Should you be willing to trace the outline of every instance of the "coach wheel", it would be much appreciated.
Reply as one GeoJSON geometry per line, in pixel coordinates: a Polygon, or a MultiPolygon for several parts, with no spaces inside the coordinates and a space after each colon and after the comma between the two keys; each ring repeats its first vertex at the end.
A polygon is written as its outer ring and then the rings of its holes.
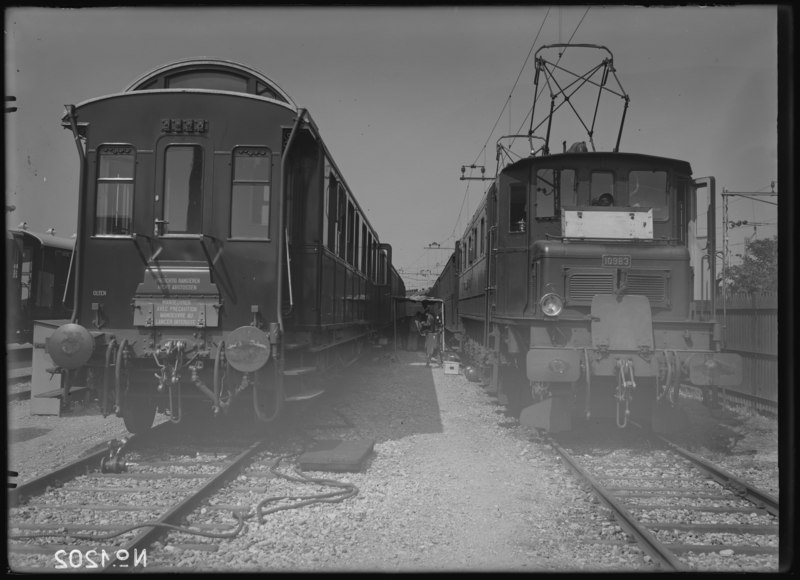
{"type": "Polygon", "coordinates": [[[275,365],[267,365],[267,366],[253,373],[253,403],[256,416],[259,421],[267,424],[272,423],[279,418],[282,412],[284,403],[284,391],[282,382],[275,371],[275,365]]]}
{"type": "Polygon", "coordinates": [[[218,347],[214,362],[213,386],[215,398],[220,410],[227,407],[231,402],[231,394],[225,387],[225,381],[229,369],[229,365],[225,356],[225,344],[224,341],[218,347]]]}
{"type": "Polygon", "coordinates": [[[154,421],[156,409],[156,404],[153,398],[147,396],[127,395],[123,408],[123,419],[127,430],[132,433],[141,433],[149,430],[152,426],[154,421]]]}
{"type": "Polygon", "coordinates": [[[103,389],[101,405],[102,414],[105,417],[111,412],[110,403],[111,392],[115,387],[115,382],[116,378],[115,374],[114,365],[117,355],[118,345],[116,339],[111,339],[107,347],[105,358],[105,363],[103,381],[103,389]]]}
{"type": "Polygon", "coordinates": [[[153,425],[156,409],[156,404],[153,398],[145,395],[133,394],[131,390],[131,378],[132,372],[125,354],[128,341],[123,340],[119,347],[117,352],[115,373],[118,413],[122,416],[126,429],[132,433],[139,433],[149,430],[153,425]]]}

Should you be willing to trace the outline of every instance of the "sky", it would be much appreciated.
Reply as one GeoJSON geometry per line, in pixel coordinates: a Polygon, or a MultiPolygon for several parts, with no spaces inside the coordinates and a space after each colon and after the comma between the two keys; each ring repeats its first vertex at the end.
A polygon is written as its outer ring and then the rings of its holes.
{"type": "MultiPolygon", "coordinates": [[[[728,230],[731,265],[744,250],[744,236],[770,237],[777,234],[777,206],[721,192],[778,192],[777,11],[775,6],[682,7],[586,6],[514,7],[158,8],[7,8],[4,13],[6,95],[16,96],[16,112],[6,113],[6,204],[17,208],[6,214],[8,228],[25,221],[32,231],[54,230],[65,238],[77,231],[78,157],[71,134],[59,124],[65,105],[119,92],[143,74],[163,64],[190,57],[216,57],[240,62],[265,73],[310,113],[339,168],[382,242],[392,243],[394,262],[409,288],[425,288],[435,281],[489,183],[459,179],[462,165],[485,165],[487,175],[494,175],[496,138],[523,127],[533,99],[533,52],[543,45],[564,42],[599,44],[613,52],[617,76],[631,100],[619,149],[688,160],[696,177],[715,176],[719,200],[726,196],[730,221],[747,220],[753,225],[728,230]]],[[[600,146],[616,138],[617,116],[602,109],[599,126],[612,128],[597,139],[600,146]]],[[[586,140],[585,134],[555,135],[553,142],[586,140]]]]}

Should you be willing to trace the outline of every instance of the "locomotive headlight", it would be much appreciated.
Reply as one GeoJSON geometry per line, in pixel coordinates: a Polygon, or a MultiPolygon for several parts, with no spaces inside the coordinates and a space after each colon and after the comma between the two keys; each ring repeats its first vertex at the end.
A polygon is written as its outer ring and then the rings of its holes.
{"type": "Polygon", "coordinates": [[[544,315],[553,317],[559,315],[563,308],[563,299],[557,294],[553,293],[549,293],[540,298],[540,306],[544,315]]]}

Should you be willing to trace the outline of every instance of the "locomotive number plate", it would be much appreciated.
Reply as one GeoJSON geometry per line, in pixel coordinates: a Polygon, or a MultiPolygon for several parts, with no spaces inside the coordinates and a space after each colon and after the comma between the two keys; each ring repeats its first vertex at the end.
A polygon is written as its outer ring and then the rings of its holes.
{"type": "Polygon", "coordinates": [[[607,267],[623,268],[627,268],[631,266],[631,255],[602,255],[602,266],[607,267]]]}

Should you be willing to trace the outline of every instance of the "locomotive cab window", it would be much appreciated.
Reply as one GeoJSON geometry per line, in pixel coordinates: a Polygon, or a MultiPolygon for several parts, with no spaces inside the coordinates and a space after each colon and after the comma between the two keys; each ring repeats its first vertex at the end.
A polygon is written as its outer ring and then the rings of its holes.
{"type": "Polygon", "coordinates": [[[248,147],[235,149],[233,159],[230,237],[265,239],[269,237],[269,227],[271,184],[271,151],[265,148],[248,147]]]}
{"type": "Polygon", "coordinates": [[[558,197],[557,197],[559,205],[556,209],[556,215],[561,206],[578,206],[577,186],[576,173],[574,169],[562,169],[556,173],[556,186],[558,197]]]}
{"type": "Polygon", "coordinates": [[[511,184],[509,194],[509,232],[514,233],[518,233],[525,232],[526,228],[527,214],[527,195],[526,186],[521,184],[511,184]]]}
{"type": "Polygon", "coordinates": [[[653,208],[653,219],[659,221],[666,221],[669,217],[668,194],[668,181],[666,171],[631,171],[628,178],[629,194],[629,206],[634,207],[640,207],[653,208]]]}
{"type": "Polygon", "coordinates": [[[535,204],[536,218],[539,219],[551,218],[555,216],[557,204],[557,189],[556,178],[557,172],[552,169],[539,169],[537,173],[535,193],[535,204]]]}
{"type": "Polygon", "coordinates": [[[135,158],[133,147],[127,146],[105,146],[98,149],[98,166],[97,189],[95,216],[95,235],[101,236],[128,235],[132,234],[133,196],[135,158]]]}
{"type": "Polygon", "coordinates": [[[573,206],[577,204],[575,172],[573,169],[552,169],[546,168],[537,171],[535,202],[537,219],[553,219],[558,217],[561,206],[573,206]]]}
{"type": "Polygon", "coordinates": [[[592,172],[591,176],[590,191],[591,205],[598,206],[610,205],[608,206],[620,205],[616,199],[614,187],[614,174],[611,172],[592,172]]]}
{"type": "Polygon", "coordinates": [[[202,201],[203,169],[202,148],[194,145],[174,145],[166,148],[165,161],[163,215],[166,225],[164,232],[168,234],[193,233],[201,233],[202,223],[202,201]]]}

